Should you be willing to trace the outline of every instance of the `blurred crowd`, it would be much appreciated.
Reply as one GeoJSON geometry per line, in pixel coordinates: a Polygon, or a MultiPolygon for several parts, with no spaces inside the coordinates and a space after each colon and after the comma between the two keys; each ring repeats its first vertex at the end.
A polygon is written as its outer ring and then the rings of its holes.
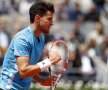
{"type": "MultiPolygon", "coordinates": [[[[69,49],[70,55],[69,63],[69,67],[65,74],[63,79],[67,82],[71,80],[71,82],[73,85],[79,81],[83,81],[83,85],[93,82],[97,85],[102,85],[107,86],[108,84],[108,0],[44,0],[42,1],[47,1],[53,3],[55,7],[54,24],[51,29],[51,31],[49,34],[45,35],[45,48],[42,55],[41,59],[45,58],[47,56],[48,52],[48,45],[52,43],[53,41],[58,40],[64,40],[67,44],[69,49]]],[[[6,51],[11,40],[16,33],[24,28],[29,25],[29,15],[28,10],[32,3],[40,0],[0,0],[0,66],[2,66],[3,59],[6,51]]]]}

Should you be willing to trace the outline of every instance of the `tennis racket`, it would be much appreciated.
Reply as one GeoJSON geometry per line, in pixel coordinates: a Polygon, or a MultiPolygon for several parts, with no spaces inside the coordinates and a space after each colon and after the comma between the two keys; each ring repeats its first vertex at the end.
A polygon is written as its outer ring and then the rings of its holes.
{"type": "Polygon", "coordinates": [[[55,88],[56,88],[59,81],[61,77],[61,75],[62,77],[64,73],[68,66],[69,55],[69,51],[67,46],[65,42],[61,40],[58,40],[54,42],[54,44],[53,42],[51,46],[50,51],[55,51],[61,55],[61,60],[57,63],[53,65],[50,66],[52,67],[49,67],[50,78],[52,75],[56,75],[57,77],[55,81],[55,82],[50,83],[53,84],[51,86],[51,90],[55,90],[55,88]]]}

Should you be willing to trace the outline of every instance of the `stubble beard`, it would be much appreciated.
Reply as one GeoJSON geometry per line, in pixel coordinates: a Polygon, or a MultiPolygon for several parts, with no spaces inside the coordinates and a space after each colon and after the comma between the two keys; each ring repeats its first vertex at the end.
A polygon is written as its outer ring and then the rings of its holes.
{"type": "Polygon", "coordinates": [[[41,23],[38,23],[38,27],[41,31],[41,32],[46,34],[49,33],[49,30],[45,30],[40,24],[41,23]]]}

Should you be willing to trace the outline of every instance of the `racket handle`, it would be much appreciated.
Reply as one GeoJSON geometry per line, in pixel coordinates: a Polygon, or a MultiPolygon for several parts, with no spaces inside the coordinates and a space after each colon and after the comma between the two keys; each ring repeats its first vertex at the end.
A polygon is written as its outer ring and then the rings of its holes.
{"type": "MultiPolygon", "coordinates": [[[[49,72],[49,77],[51,77],[51,68],[50,67],[48,68],[49,72]]],[[[54,90],[52,88],[52,84],[51,83],[50,90],[54,90]]]]}

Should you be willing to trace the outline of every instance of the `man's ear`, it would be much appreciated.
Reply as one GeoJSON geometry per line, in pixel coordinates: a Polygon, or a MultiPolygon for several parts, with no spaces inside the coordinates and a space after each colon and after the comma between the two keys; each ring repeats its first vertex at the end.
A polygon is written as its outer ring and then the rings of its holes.
{"type": "Polygon", "coordinates": [[[40,16],[39,15],[35,15],[35,20],[38,24],[40,21],[40,16]]]}

